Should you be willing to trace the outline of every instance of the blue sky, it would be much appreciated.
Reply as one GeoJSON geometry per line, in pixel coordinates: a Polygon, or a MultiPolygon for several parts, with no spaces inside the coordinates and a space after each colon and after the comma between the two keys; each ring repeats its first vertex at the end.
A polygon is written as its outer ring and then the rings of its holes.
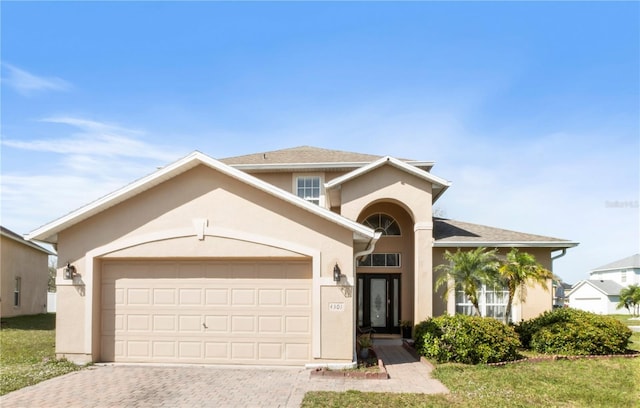
{"type": "Polygon", "coordinates": [[[554,271],[571,284],[586,277],[590,269],[640,251],[640,5],[636,2],[405,2],[257,3],[173,2],[1,2],[1,150],[2,225],[24,234],[197,149],[217,158],[303,145],[435,161],[433,173],[454,183],[436,205],[439,212],[455,219],[578,241],[581,245],[554,263],[554,271]]]}

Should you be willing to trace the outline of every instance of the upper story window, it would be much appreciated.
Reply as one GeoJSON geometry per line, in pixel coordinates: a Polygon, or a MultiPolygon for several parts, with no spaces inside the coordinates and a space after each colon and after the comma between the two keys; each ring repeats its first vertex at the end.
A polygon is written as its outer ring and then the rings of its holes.
{"type": "Polygon", "coordinates": [[[382,235],[393,236],[400,236],[401,234],[400,228],[396,220],[388,215],[382,213],[378,213],[368,217],[363,224],[377,231],[382,232],[382,235]]]}
{"type": "Polygon", "coordinates": [[[297,196],[313,203],[317,205],[321,205],[322,199],[322,184],[320,176],[301,176],[296,178],[296,192],[297,196]]]}
{"type": "Polygon", "coordinates": [[[622,270],[621,273],[621,281],[622,283],[626,283],[627,279],[627,272],[626,270],[622,270]]]}

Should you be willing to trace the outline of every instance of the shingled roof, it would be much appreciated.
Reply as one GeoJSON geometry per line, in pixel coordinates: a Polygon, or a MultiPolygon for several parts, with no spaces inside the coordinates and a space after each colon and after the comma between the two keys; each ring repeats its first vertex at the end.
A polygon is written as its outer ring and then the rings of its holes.
{"type": "Polygon", "coordinates": [[[640,254],[634,254],[634,255],[615,261],[599,267],[592,270],[592,272],[601,271],[622,269],[633,268],[640,268],[640,254]]]}
{"type": "Polygon", "coordinates": [[[584,280],[575,285],[572,290],[575,294],[575,290],[581,285],[588,284],[592,286],[603,293],[608,296],[617,296],[623,288],[623,286],[614,281],[610,280],[584,280]]]}
{"type": "MultiPolygon", "coordinates": [[[[322,165],[333,164],[338,164],[345,165],[339,167],[359,167],[377,160],[384,156],[327,149],[310,146],[300,146],[297,147],[219,159],[223,163],[236,167],[278,167],[278,165],[314,165],[310,167],[318,167],[322,165]]],[[[403,159],[399,159],[427,171],[433,166],[434,162],[403,159]]]]}
{"type": "Polygon", "coordinates": [[[482,225],[441,218],[434,218],[434,231],[435,247],[475,247],[479,246],[494,247],[532,247],[565,248],[573,247],[578,245],[578,243],[562,239],[525,233],[482,225]]]}

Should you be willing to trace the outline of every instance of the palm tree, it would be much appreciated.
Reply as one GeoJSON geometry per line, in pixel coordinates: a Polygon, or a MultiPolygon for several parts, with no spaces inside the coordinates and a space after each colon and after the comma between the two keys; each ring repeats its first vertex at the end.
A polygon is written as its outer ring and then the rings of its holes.
{"type": "Polygon", "coordinates": [[[635,316],[640,315],[640,285],[634,284],[622,289],[619,294],[620,300],[617,306],[618,309],[625,307],[631,313],[635,316]]]}
{"type": "Polygon", "coordinates": [[[505,315],[505,323],[508,323],[511,316],[513,302],[516,290],[520,287],[520,299],[522,303],[526,300],[526,286],[530,283],[537,283],[546,290],[548,289],[548,281],[553,278],[552,272],[541,266],[536,260],[534,256],[526,252],[519,252],[517,248],[512,248],[507,255],[505,260],[500,267],[498,271],[499,275],[499,281],[508,291],[508,297],[505,315]]]}
{"type": "Polygon", "coordinates": [[[449,263],[440,265],[435,268],[436,271],[444,273],[436,280],[435,289],[437,290],[444,285],[446,285],[446,289],[444,293],[446,299],[451,289],[455,290],[462,290],[474,307],[476,315],[481,316],[479,305],[478,293],[483,284],[490,282],[495,274],[499,266],[496,256],[497,249],[489,250],[483,247],[479,247],[469,251],[462,251],[459,249],[454,253],[445,250],[444,257],[449,263]],[[455,285],[448,285],[449,281],[453,281],[455,285]]]}

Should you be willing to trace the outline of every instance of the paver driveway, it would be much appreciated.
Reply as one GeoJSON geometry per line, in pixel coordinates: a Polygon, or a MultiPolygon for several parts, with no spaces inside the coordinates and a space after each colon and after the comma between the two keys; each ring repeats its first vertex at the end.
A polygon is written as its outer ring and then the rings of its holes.
{"type": "Polygon", "coordinates": [[[327,390],[342,391],[351,389],[365,391],[392,392],[440,393],[448,391],[441,383],[430,378],[428,367],[414,359],[399,346],[381,347],[378,351],[387,366],[391,380],[374,380],[310,378],[310,371],[300,368],[274,368],[202,366],[114,365],[98,365],[59,377],[10,393],[0,398],[0,406],[5,407],[51,408],[62,407],[225,407],[299,407],[306,392],[312,390],[327,390]]]}
{"type": "Polygon", "coordinates": [[[1,407],[195,407],[294,407],[299,406],[304,395],[304,390],[298,390],[299,376],[303,381],[308,375],[308,371],[298,368],[267,369],[257,368],[240,368],[197,366],[113,365],[99,365],[46,381],[3,396],[0,400],[1,407]]]}

